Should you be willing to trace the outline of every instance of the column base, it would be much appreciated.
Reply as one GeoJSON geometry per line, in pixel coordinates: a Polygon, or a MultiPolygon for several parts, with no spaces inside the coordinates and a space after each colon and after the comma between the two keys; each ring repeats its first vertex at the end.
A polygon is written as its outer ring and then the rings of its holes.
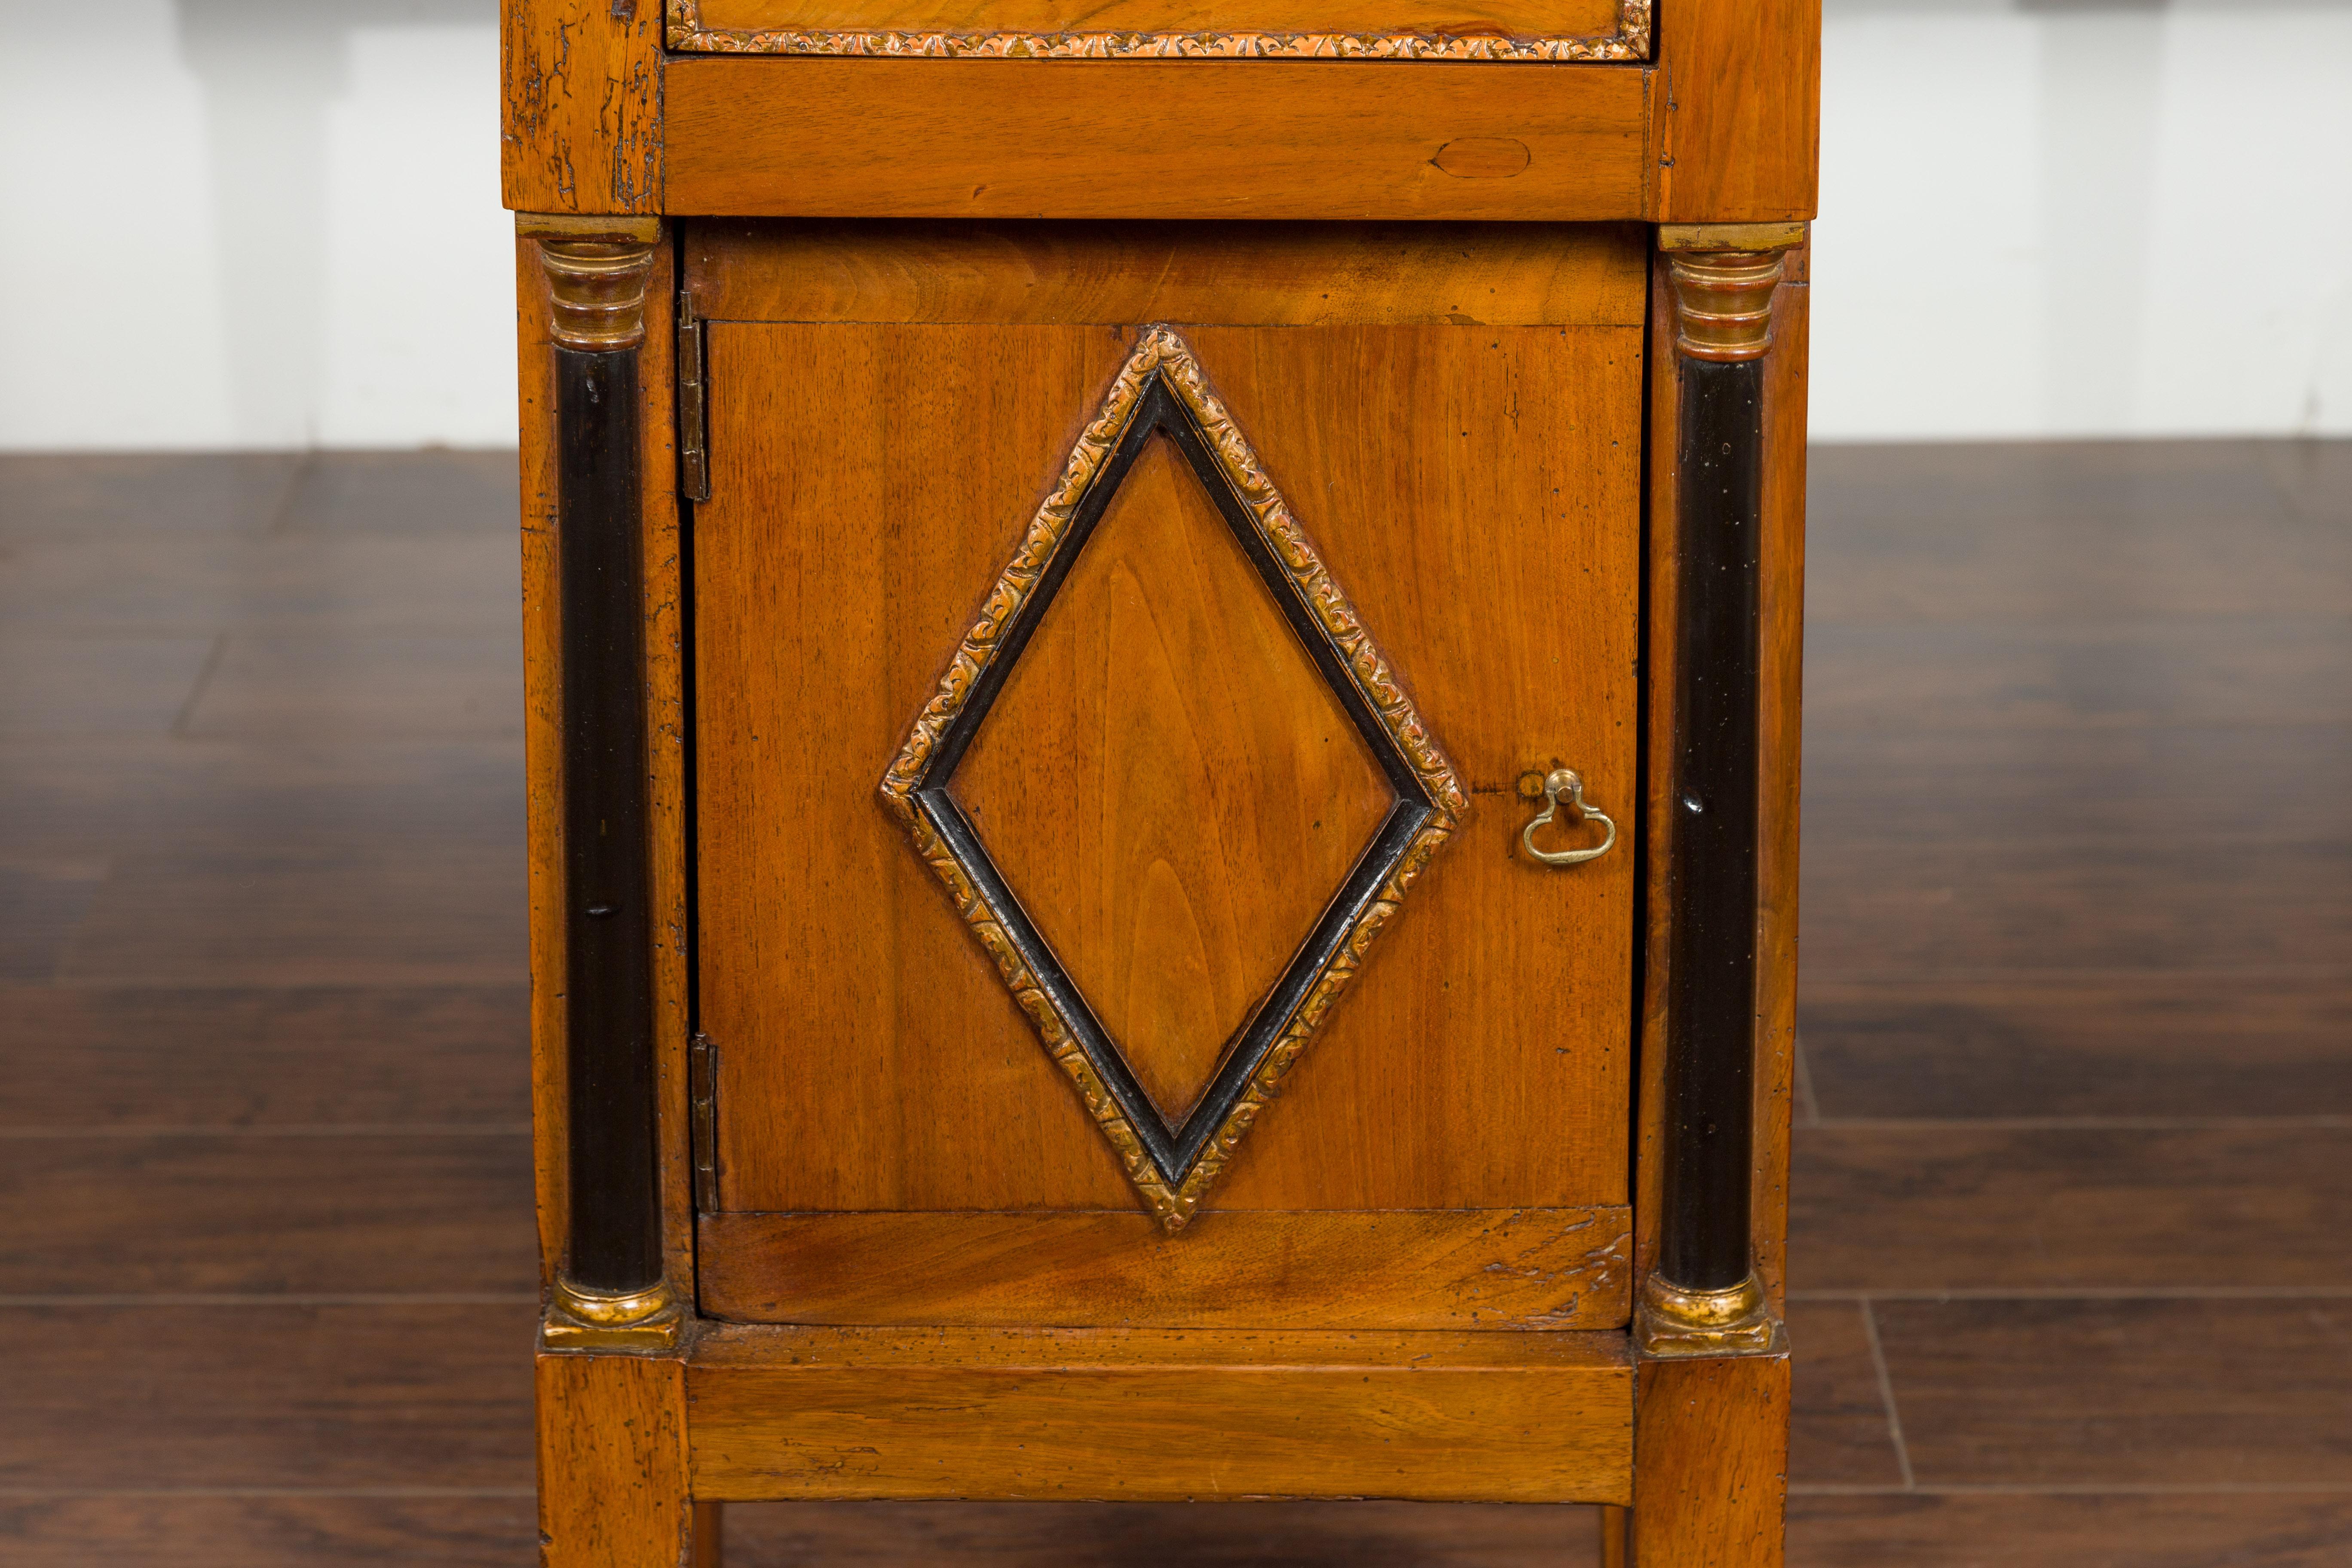
{"type": "Polygon", "coordinates": [[[1675,1284],[1655,1272],[1647,1277],[1633,1325],[1636,1349],[1646,1358],[1770,1354],[1785,1348],[1785,1332],[1780,1321],[1771,1316],[1759,1285],[1752,1273],[1737,1286],[1717,1290],[1693,1290],[1675,1284]]]}
{"type": "Polygon", "coordinates": [[[686,1315],[677,1294],[666,1280],[632,1293],[589,1290],[558,1275],[541,1326],[541,1345],[550,1351],[614,1351],[644,1353],[667,1352],[679,1344],[686,1315]]]}

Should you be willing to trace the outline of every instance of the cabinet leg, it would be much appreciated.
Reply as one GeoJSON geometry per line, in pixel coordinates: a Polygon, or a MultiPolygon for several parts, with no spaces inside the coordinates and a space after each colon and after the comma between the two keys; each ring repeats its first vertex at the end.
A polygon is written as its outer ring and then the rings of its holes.
{"type": "Polygon", "coordinates": [[[1629,1510],[1623,1508],[1604,1505],[1597,1510],[1600,1539],[1600,1558],[1601,1568],[1628,1568],[1630,1559],[1628,1536],[1629,1510]]]}
{"type": "Polygon", "coordinates": [[[682,1362],[621,1354],[541,1353],[537,1369],[541,1568],[714,1568],[719,1561],[715,1527],[708,1556],[697,1536],[704,1513],[688,1497],[682,1362]]]}
{"type": "Polygon", "coordinates": [[[1640,1367],[1637,1391],[1634,1487],[1627,1561],[1633,1568],[1782,1568],[1790,1383],[1789,1357],[1781,1353],[1645,1360],[1640,1367]]]}

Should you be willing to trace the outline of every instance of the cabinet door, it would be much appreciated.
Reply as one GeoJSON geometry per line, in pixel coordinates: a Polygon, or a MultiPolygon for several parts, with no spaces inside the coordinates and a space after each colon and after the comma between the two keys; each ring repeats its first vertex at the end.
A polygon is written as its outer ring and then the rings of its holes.
{"type": "MultiPolygon", "coordinates": [[[[717,1204],[700,1221],[703,1310],[718,1317],[801,1322],[1598,1328],[1626,1321],[1628,1088],[1633,1008],[1643,252],[1638,229],[1595,226],[706,226],[689,232],[687,278],[707,332],[710,494],[691,519],[700,1026],[715,1049],[717,1204]],[[1598,859],[1559,868],[1523,853],[1524,782],[1565,765],[1626,832],[1598,859]]],[[[1604,830],[1593,820],[1547,829],[1543,847],[1592,847],[1604,830]]]]}

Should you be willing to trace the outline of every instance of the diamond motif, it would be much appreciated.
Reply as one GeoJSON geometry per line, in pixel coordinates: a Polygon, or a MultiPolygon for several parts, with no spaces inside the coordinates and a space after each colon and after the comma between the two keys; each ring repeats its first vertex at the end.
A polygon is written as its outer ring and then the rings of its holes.
{"type": "Polygon", "coordinates": [[[1184,1226],[1318,1026],[1419,871],[1457,824],[1468,803],[1455,775],[1180,336],[1163,325],[1145,331],[1029,527],[881,784],[881,795],[935,872],[1057,1063],[1069,1074],[1147,1205],[1169,1231],[1184,1226]],[[1394,795],[1383,820],[1300,946],[1227,1048],[1208,1085],[1181,1116],[1165,1115],[1013,891],[949,786],[1003,685],[1139,457],[1156,437],[1164,437],[1201,483],[1394,795]]]}

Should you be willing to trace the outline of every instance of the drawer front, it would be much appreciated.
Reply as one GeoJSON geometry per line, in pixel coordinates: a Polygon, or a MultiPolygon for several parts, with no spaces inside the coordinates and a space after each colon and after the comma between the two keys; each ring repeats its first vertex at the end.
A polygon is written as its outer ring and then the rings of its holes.
{"type": "MultiPolygon", "coordinates": [[[[688,280],[707,323],[710,493],[692,519],[700,1021],[716,1051],[716,1205],[703,1219],[704,1310],[783,1321],[1189,1321],[1591,1327],[1622,1321],[1633,985],[1643,251],[1626,229],[745,228],[693,235],[688,280]],[[1629,832],[1603,857],[1548,868],[1522,851],[1523,780],[1565,765],[1629,832]]],[[[1542,844],[1598,844],[1591,821],[1542,844]]]]}

